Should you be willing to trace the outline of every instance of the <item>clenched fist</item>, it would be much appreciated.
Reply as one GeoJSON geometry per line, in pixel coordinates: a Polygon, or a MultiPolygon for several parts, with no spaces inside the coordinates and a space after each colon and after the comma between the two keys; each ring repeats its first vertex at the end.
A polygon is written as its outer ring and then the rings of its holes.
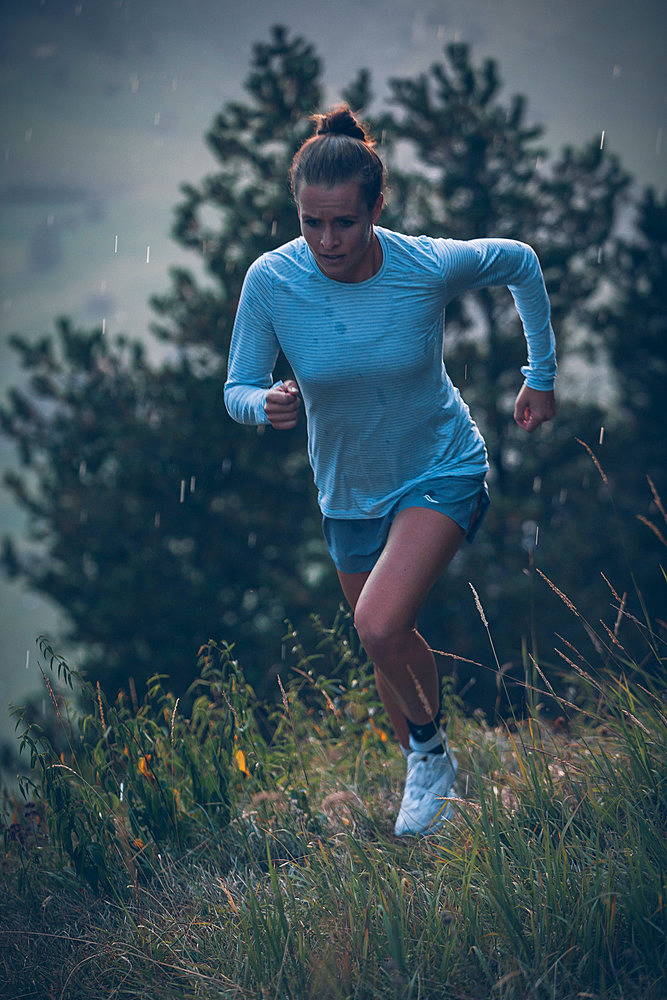
{"type": "Polygon", "coordinates": [[[516,399],[514,414],[514,419],[518,426],[530,433],[543,423],[550,420],[554,417],[556,410],[555,396],[553,390],[545,391],[533,389],[524,384],[516,399]]]}
{"type": "Polygon", "coordinates": [[[297,383],[293,380],[286,380],[279,385],[270,389],[267,393],[264,406],[264,410],[271,424],[275,429],[282,430],[292,429],[296,426],[301,399],[297,383]]]}

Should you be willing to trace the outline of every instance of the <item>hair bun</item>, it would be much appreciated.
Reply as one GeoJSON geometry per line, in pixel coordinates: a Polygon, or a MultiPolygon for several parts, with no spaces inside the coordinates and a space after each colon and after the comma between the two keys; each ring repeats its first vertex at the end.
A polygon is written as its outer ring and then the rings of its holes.
{"type": "Polygon", "coordinates": [[[368,141],[368,136],[364,128],[357,120],[348,105],[341,105],[324,114],[314,116],[317,126],[316,135],[335,134],[348,136],[365,142],[368,141]]]}

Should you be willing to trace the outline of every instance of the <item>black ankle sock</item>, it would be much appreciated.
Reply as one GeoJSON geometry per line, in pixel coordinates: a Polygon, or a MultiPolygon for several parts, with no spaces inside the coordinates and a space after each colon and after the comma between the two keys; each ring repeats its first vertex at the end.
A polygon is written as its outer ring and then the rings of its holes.
{"type": "Polygon", "coordinates": [[[423,725],[416,725],[407,719],[410,733],[410,746],[413,751],[435,755],[442,754],[444,751],[443,740],[440,734],[440,730],[441,720],[439,719],[423,725]]]}
{"type": "Polygon", "coordinates": [[[438,732],[439,726],[439,721],[433,720],[423,724],[416,724],[407,718],[407,721],[410,733],[416,742],[421,743],[426,743],[438,732]]]}

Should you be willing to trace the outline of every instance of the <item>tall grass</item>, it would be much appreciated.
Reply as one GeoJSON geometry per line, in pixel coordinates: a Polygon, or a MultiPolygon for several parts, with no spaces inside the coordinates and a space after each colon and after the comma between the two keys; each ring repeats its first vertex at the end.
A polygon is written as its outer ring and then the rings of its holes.
{"type": "MultiPolygon", "coordinates": [[[[45,678],[58,677],[79,690],[79,710],[55,692],[62,745],[31,727],[21,737],[32,756],[32,774],[23,783],[24,804],[8,801],[5,840],[2,975],[8,997],[62,997],[353,998],[494,998],[659,1000],[667,995],[665,932],[667,792],[664,640],[650,623],[633,617],[612,589],[613,619],[595,627],[579,618],[582,640],[578,647],[559,638],[555,650],[576,693],[564,699],[537,659],[531,662],[526,712],[506,725],[464,716],[450,697],[450,736],[459,760],[454,819],[430,838],[397,840],[392,833],[405,763],[392,746],[365,662],[345,614],[321,634],[319,649],[308,655],[290,629],[281,681],[283,696],[272,708],[258,704],[230,650],[210,643],[200,651],[200,676],[183,708],[156,677],[140,706],[125,696],[112,705],[43,644],[45,678]],[[561,718],[555,725],[539,712],[548,699],[561,718]]],[[[575,603],[544,577],[544,597],[575,603]]]]}

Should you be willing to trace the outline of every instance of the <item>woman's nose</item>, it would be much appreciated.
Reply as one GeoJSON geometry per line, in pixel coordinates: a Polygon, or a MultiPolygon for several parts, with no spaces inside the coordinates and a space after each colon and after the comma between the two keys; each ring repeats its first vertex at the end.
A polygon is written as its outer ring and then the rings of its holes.
{"type": "Polygon", "coordinates": [[[327,249],[333,247],[336,243],[336,236],[332,227],[323,227],[320,243],[323,249],[327,249]]]}

